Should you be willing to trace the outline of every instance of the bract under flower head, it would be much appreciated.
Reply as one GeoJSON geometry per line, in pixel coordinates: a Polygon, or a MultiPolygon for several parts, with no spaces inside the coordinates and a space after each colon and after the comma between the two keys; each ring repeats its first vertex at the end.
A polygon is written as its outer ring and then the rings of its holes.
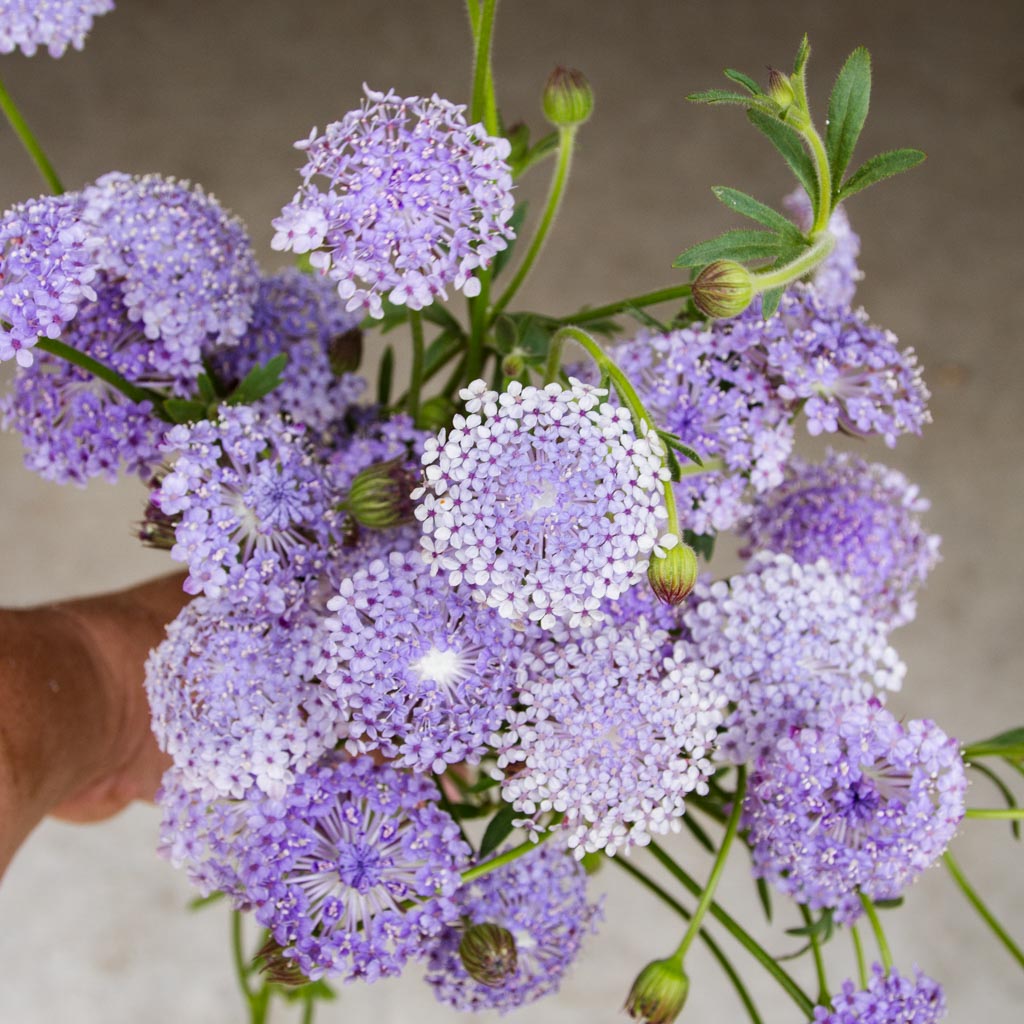
{"type": "Polygon", "coordinates": [[[479,761],[492,733],[499,728],[514,698],[516,638],[509,624],[493,609],[451,591],[446,581],[431,574],[418,553],[394,553],[386,560],[376,560],[341,583],[340,594],[327,603],[333,615],[325,624],[329,634],[323,671],[324,685],[332,691],[346,723],[347,748],[352,752],[379,751],[400,766],[441,773],[452,763],[479,761]]]}
{"type": "Polygon", "coordinates": [[[77,50],[82,50],[86,36],[91,29],[94,18],[113,10],[113,0],[0,0],[0,54],[9,54],[19,47],[25,56],[34,56],[39,47],[45,47],[52,58],[61,58],[69,46],[77,50]]]}
{"type": "Polygon", "coordinates": [[[201,598],[188,604],[168,627],[166,639],[152,651],[146,666],[146,688],[151,708],[153,730],[161,748],[171,756],[179,772],[181,785],[198,791],[204,798],[242,797],[253,787],[278,799],[300,773],[336,743],[336,713],[313,674],[322,638],[308,616],[256,618],[228,603],[201,598]]]}
{"type": "Polygon", "coordinates": [[[947,1008],[943,987],[916,969],[914,978],[904,977],[894,969],[887,971],[877,962],[872,968],[872,976],[865,989],[858,990],[851,980],[844,981],[841,992],[832,997],[832,1008],[816,1007],[813,1024],[935,1024],[946,1016],[947,1008]]]}
{"type": "Polygon", "coordinates": [[[537,827],[551,810],[565,815],[559,829],[577,856],[602,850],[608,853],[649,842],[651,835],[678,831],[687,793],[705,794],[712,767],[709,758],[725,699],[712,692],[711,672],[690,658],[684,644],[678,644],[669,658],[663,654],[667,634],[649,628],[643,619],[627,626],[605,626],[593,636],[573,641],[547,640],[526,651],[521,663],[525,680],[518,700],[523,709],[510,712],[508,729],[497,738],[503,797],[537,827]]]}
{"type": "Polygon", "coordinates": [[[877,901],[898,898],[910,883],[942,854],[963,817],[967,782],[958,744],[930,721],[914,720],[902,724],[875,700],[820,711],[810,717],[811,725],[780,738],[773,750],[757,762],[744,805],[744,824],[748,829],[755,874],[811,908],[836,907],[836,919],[847,924],[862,913],[858,891],[877,901]]]}
{"type": "Polygon", "coordinates": [[[887,627],[866,614],[856,590],[823,560],[802,566],[786,554],[760,553],[743,572],[726,581],[699,583],[685,609],[684,622],[692,637],[695,657],[715,671],[713,687],[735,705],[718,740],[718,755],[735,763],[745,763],[772,749],[778,738],[803,725],[819,706],[867,699],[879,689],[898,689],[906,669],[887,642],[887,627]]]}
{"type": "Polygon", "coordinates": [[[362,310],[379,319],[383,314],[382,299],[418,310],[430,304],[451,285],[471,297],[480,290],[472,272],[487,265],[515,234],[509,223],[513,210],[508,140],[488,136],[481,125],[466,125],[463,108],[440,98],[400,97],[367,89],[362,107],[296,145],[307,153],[302,187],[274,224],[273,249],[310,254],[311,264],[336,283],[349,311],[362,310]],[[322,177],[329,183],[323,193],[315,180],[322,177]]]}
{"type": "Polygon", "coordinates": [[[587,902],[585,870],[576,860],[548,844],[478,879],[458,891],[455,896],[463,924],[446,928],[431,950],[426,980],[439,1000],[463,1012],[496,1009],[506,1012],[557,991],[564,975],[579,954],[583,938],[594,929],[599,912],[597,906],[587,902]],[[508,931],[515,944],[515,967],[494,984],[484,984],[469,975],[459,955],[460,943],[467,927],[487,923],[508,931]]]}
{"type": "Polygon", "coordinates": [[[922,530],[921,515],[930,505],[900,472],[846,453],[830,452],[821,466],[794,459],[787,468],[784,484],[758,499],[751,520],[744,525],[745,556],[758,549],[787,553],[804,565],[824,558],[839,573],[847,574],[856,587],[867,611],[895,628],[912,620],[916,610],[915,592],[938,561],[939,538],[922,530]]]}
{"type": "Polygon", "coordinates": [[[39,336],[57,339],[85,302],[97,299],[93,284],[98,269],[87,245],[87,233],[80,222],[82,204],[79,195],[67,194],[59,196],[46,196],[17,205],[6,211],[0,221],[0,361],[16,358],[21,367],[30,367],[33,361],[33,349],[39,336]]]}
{"type": "Polygon", "coordinates": [[[163,847],[177,865],[184,864],[198,883],[227,889],[237,906],[253,909],[256,919],[270,930],[283,955],[311,980],[327,974],[369,980],[399,973],[409,959],[425,956],[434,937],[460,914],[453,897],[470,854],[454,821],[437,807],[438,791],[426,777],[374,765],[368,757],[346,762],[330,755],[296,779],[279,802],[255,792],[239,803],[220,801],[208,807],[168,787],[165,778],[163,847]]]}
{"type": "Polygon", "coordinates": [[[664,475],[660,443],[655,436],[637,436],[628,410],[601,402],[606,393],[574,380],[566,390],[554,383],[542,389],[513,382],[500,396],[479,380],[462,392],[469,416],[456,416],[452,427],[427,442],[424,456],[425,486],[415,492],[426,560],[448,573],[449,582],[497,608],[503,616],[517,622],[538,621],[545,630],[562,621],[574,627],[602,619],[601,600],[616,598],[627,588],[643,580],[650,554],[661,538],[666,516],[660,486],[664,475]]]}

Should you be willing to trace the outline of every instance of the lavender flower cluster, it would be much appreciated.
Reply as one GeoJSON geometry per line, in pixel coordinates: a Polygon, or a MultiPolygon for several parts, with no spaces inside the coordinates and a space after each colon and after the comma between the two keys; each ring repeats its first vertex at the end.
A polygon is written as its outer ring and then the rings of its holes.
{"type": "MultiPolygon", "coordinates": [[[[845,454],[813,466],[792,456],[798,416],[809,431],[895,439],[927,423],[927,393],[914,354],[852,307],[858,242],[841,210],[831,220],[840,244],[813,279],[791,290],[767,321],[757,306],[733,319],[641,331],[609,351],[633,392],[588,379],[465,381],[461,408],[439,432],[388,407],[358,404],[366,383],[355,373],[363,313],[380,319],[385,302],[417,312],[456,291],[479,296],[479,275],[513,239],[510,147],[447,101],[369,92],[362,106],[306,141],[301,188],[276,221],[273,248],[306,255],[313,272],[260,275],[243,227],[202,190],[167,178],[110,173],[79,192],[22,203],[0,219],[0,358],[17,360],[18,374],[0,414],[23,438],[28,466],[59,482],[134,472],[150,485],[142,535],[186,567],[187,604],[146,666],[154,733],[174,763],[164,779],[162,849],[205,892],[221,891],[270,931],[264,961],[279,977],[377,979],[423,959],[436,997],[460,1009],[512,1009],[554,990],[599,916],[586,891],[585,854],[621,855],[679,829],[693,801],[715,801],[716,769],[748,765],[752,782],[742,807],[756,874],[804,905],[851,924],[866,899],[893,900],[943,852],[964,813],[964,773],[958,746],[929,721],[899,722],[881,703],[906,675],[889,635],[915,615],[915,592],[937,560],[937,542],[920,523],[927,504],[901,474],[845,454]],[[680,608],[658,606],[645,580],[687,535],[706,537],[740,529],[750,562],[730,579],[704,579],[680,608]],[[463,827],[477,813],[513,823],[542,845],[524,855],[515,847],[492,873],[463,827]],[[674,436],[701,454],[674,474],[667,448],[674,436]],[[249,393],[268,365],[283,359],[275,384],[249,393]]],[[[943,1006],[937,988],[877,970],[867,994],[845,989],[815,1021],[931,1022],[943,1006]]]]}

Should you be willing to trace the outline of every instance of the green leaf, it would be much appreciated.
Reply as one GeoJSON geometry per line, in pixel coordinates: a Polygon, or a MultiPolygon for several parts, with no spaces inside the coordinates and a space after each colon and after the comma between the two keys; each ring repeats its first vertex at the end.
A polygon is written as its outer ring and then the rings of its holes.
{"type": "Polygon", "coordinates": [[[716,854],[716,847],[702,826],[689,814],[682,815],[682,823],[691,833],[700,845],[712,855],[716,854]]]}
{"type": "Polygon", "coordinates": [[[337,994],[324,980],[320,979],[297,987],[280,986],[277,990],[286,1002],[293,1003],[299,1002],[332,1001],[338,999],[337,994]]]}
{"type": "Polygon", "coordinates": [[[717,259],[726,259],[744,262],[765,259],[776,259],[789,243],[774,232],[741,229],[727,232],[713,239],[694,245],[682,253],[673,263],[673,267],[702,267],[717,259]]]}
{"type": "Polygon", "coordinates": [[[499,785],[500,780],[485,775],[469,788],[469,792],[474,793],[480,793],[499,785]]]}
{"type": "Polygon", "coordinates": [[[196,422],[207,419],[209,415],[209,405],[201,401],[190,399],[169,398],[164,401],[163,406],[164,410],[173,422],[178,424],[196,422]]]}
{"type": "Polygon", "coordinates": [[[876,909],[895,909],[900,907],[904,902],[904,897],[897,897],[897,898],[873,901],[876,909]]]}
{"type": "Polygon", "coordinates": [[[790,236],[794,242],[803,242],[804,238],[798,227],[782,214],[751,196],[739,190],[722,186],[713,186],[712,191],[716,198],[731,210],[758,222],[782,235],[790,236]]]}
{"type": "Polygon", "coordinates": [[[720,89],[711,89],[689,94],[686,99],[692,102],[711,104],[733,104],[747,106],[757,102],[751,96],[720,89]]]}
{"type": "Polygon", "coordinates": [[[197,383],[199,399],[209,405],[218,401],[218,394],[211,377],[206,373],[201,373],[197,379],[197,383]]]}
{"type": "Polygon", "coordinates": [[[835,203],[836,205],[877,182],[904,172],[918,165],[926,159],[926,154],[919,150],[909,148],[884,152],[869,159],[849,177],[836,194],[835,203]]]}
{"type": "Polygon", "coordinates": [[[522,227],[528,210],[528,203],[524,200],[515,204],[513,214],[509,221],[515,236],[508,244],[505,249],[498,252],[493,261],[492,266],[493,277],[497,278],[508,263],[515,249],[516,242],[520,236],[522,227]]]}
{"type": "Polygon", "coordinates": [[[816,174],[812,160],[804,148],[801,134],[791,126],[775,117],[754,109],[749,109],[747,115],[752,124],[769,139],[786,161],[812,200],[812,207],[816,209],[818,187],[816,174]]]}
{"type": "Polygon", "coordinates": [[[697,534],[692,531],[683,529],[683,541],[690,546],[699,557],[703,557],[706,562],[710,562],[713,556],[716,539],[716,534],[697,534]]]}
{"type": "Polygon", "coordinates": [[[805,33],[798,48],[794,63],[791,79],[798,104],[803,110],[807,111],[806,78],[806,68],[811,50],[808,37],[805,33]]]}
{"type": "Polygon", "coordinates": [[[657,434],[665,445],[669,448],[680,452],[688,461],[692,462],[701,467],[704,465],[702,459],[698,453],[679,438],[676,434],[661,430],[657,430],[657,434]]]}
{"type": "Polygon", "coordinates": [[[858,47],[848,57],[836,80],[829,100],[826,148],[835,194],[839,192],[839,184],[845,174],[868,113],[871,89],[871,61],[869,52],[863,47],[858,47]]]}
{"type": "Polygon", "coordinates": [[[225,404],[234,405],[251,404],[273,391],[280,382],[282,372],[288,361],[288,355],[281,353],[270,360],[264,365],[258,365],[252,368],[229,396],[224,400],[225,404]]]}
{"type": "Polygon", "coordinates": [[[739,71],[730,68],[723,71],[726,77],[749,90],[752,95],[759,96],[765,95],[763,90],[757,82],[749,76],[739,71]]]}
{"type": "Polygon", "coordinates": [[[424,354],[424,377],[430,377],[456,353],[463,348],[463,340],[461,335],[454,335],[450,332],[444,330],[430,342],[424,354]]]}
{"type": "Polygon", "coordinates": [[[378,372],[377,399],[379,405],[384,406],[389,405],[391,396],[394,367],[394,349],[389,345],[385,349],[382,355],[378,372]]]}
{"type": "Polygon", "coordinates": [[[545,136],[536,143],[527,153],[517,166],[513,167],[513,177],[518,178],[531,168],[554,154],[558,148],[559,137],[557,131],[545,136]]]}
{"type": "Polygon", "coordinates": [[[462,326],[454,316],[440,303],[433,303],[420,311],[422,317],[425,321],[433,323],[454,334],[464,336],[462,326]]]}
{"type": "Polygon", "coordinates": [[[479,856],[481,860],[487,857],[500,846],[513,830],[513,820],[521,813],[516,811],[512,804],[505,803],[488,824],[480,845],[479,856]]]}
{"type": "MultiPolygon", "coordinates": [[[[998,790],[1009,808],[1016,808],[1018,805],[1014,794],[1006,784],[994,771],[979,763],[974,763],[970,765],[971,770],[976,771],[987,777],[998,790]]],[[[1012,833],[1017,840],[1021,839],[1021,820],[1012,820],[1010,824],[1012,833]]]]}
{"type": "Polygon", "coordinates": [[[763,878],[756,878],[756,884],[759,900],[768,923],[771,923],[773,914],[771,896],[770,890],[766,882],[763,878]]]}
{"type": "Polygon", "coordinates": [[[777,310],[782,297],[785,291],[785,287],[779,287],[774,289],[770,289],[762,293],[762,319],[766,321],[772,317],[777,310]]]}
{"type": "Polygon", "coordinates": [[[1024,727],[1018,727],[1004,732],[985,740],[968,745],[964,750],[964,760],[971,760],[986,756],[998,756],[1017,760],[1024,758],[1024,727]]]}

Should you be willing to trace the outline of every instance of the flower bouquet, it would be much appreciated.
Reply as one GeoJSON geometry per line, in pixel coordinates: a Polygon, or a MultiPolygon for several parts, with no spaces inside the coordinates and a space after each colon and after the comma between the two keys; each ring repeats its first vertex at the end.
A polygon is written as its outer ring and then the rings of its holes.
{"type": "MultiPolygon", "coordinates": [[[[808,104],[806,37],[788,73],[771,68],[764,82],[728,69],[729,88],[693,93],[696,103],[739,106],[796,178],[782,211],[730,186],[713,189],[728,210],[752,223],[684,249],[670,285],[556,315],[518,302],[555,223],[595,95],[580,71],[556,68],[542,93],[549,132],[538,138],[499,109],[491,56],[497,0],[466,0],[474,66],[468,103],[366,88],[357,106],[296,144],[303,164],[274,226],[272,249],[295,257],[292,268],[263,275],[243,225],[197,184],[114,171],[68,192],[2,86],[0,103],[50,188],[0,219],[0,356],[19,368],[0,410],[36,473],[60,483],[135,474],[149,485],[138,535],[185,568],[186,605],[146,664],[155,737],[173,762],[162,783],[160,851],[210,899],[231,901],[239,985],[252,1022],[268,1020],[276,1002],[298,1002],[307,1022],[340,983],[421,971],[437,999],[459,1010],[513,1010],[553,992],[603,918],[594,875],[621,869],[680,918],[678,944],[642,968],[622,1001],[634,1019],[664,1024],[681,1014],[690,986],[686,958],[698,938],[718,963],[747,1020],[763,1020],[746,975],[763,970],[790,997],[793,1021],[930,1024],[946,1014],[942,986],[892,954],[882,919],[925,868],[941,862],[1019,965],[1024,955],[946,849],[965,817],[1020,819],[1008,778],[1024,769],[1022,730],[965,745],[928,719],[898,719],[885,705],[906,675],[892,633],[915,616],[915,593],[938,559],[938,539],[922,523],[928,504],[903,474],[855,454],[855,439],[877,436],[890,446],[928,424],[928,393],[915,354],[855,306],[859,244],[845,202],[924,159],[911,148],[853,160],[871,96],[871,58],[858,47],[840,68],[820,132],[808,104]],[[725,863],[743,845],[749,850],[753,912],[772,920],[777,902],[794,904],[803,923],[788,930],[814,968],[814,990],[715,898],[725,863]],[[968,767],[996,781],[1007,807],[966,807],[968,767]],[[665,840],[685,830],[712,858],[699,878],[665,840]],[[815,463],[793,454],[802,431],[850,441],[815,463]],[[528,218],[516,182],[548,172],[551,181],[540,214],[528,218]],[[722,577],[711,562],[718,537],[738,536],[744,567],[722,577]],[[835,983],[826,964],[840,936],[854,949],[855,976],[835,983]]],[[[110,1],[30,3],[0,1],[0,52],[77,48],[110,1]]]]}

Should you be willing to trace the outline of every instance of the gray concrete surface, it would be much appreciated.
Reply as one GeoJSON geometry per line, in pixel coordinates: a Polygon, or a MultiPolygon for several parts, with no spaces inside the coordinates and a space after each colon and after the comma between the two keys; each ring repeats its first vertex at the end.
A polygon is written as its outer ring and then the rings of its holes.
{"type": "MultiPolygon", "coordinates": [[[[687,107],[685,93],[719,83],[720,68],[788,64],[802,30],[812,35],[812,92],[820,112],[833,74],[848,50],[863,42],[875,56],[875,103],[860,153],[913,144],[930,152],[923,169],[853,200],[849,212],[864,241],[862,300],[874,318],[919,350],[934,394],[932,429],[891,453],[867,446],[918,481],[934,504],[929,524],[944,535],[944,560],[920,603],[919,619],[895,638],[911,669],[898,710],[933,718],[968,740],[1024,721],[1022,621],[1024,577],[1021,386],[1024,382],[1020,169],[1024,144],[1024,6],[1017,0],[861,3],[663,0],[510,0],[500,12],[496,67],[504,110],[541,128],[537,95],[548,70],[559,61],[584,68],[598,92],[597,114],[586,129],[559,232],[523,295],[524,301],[555,312],[673,282],[670,260],[686,245],[734,224],[706,189],[723,182],[770,199],[790,188],[772,153],[734,111],[687,107]]],[[[110,170],[158,171],[199,180],[246,220],[268,268],[270,221],[295,186],[293,141],[357,104],[361,83],[463,99],[469,74],[462,6],[455,0],[317,2],[121,0],[117,12],[102,19],[84,51],[61,60],[3,58],[0,72],[71,186],[110,170]]],[[[230,973],[225,912],[185,913],[186,882],[154,856],[156,812],[141,806],[104,825],[84,829],[46,823],[26,845],[0,889],[0,1020],[7,1024],[219,1023],[243,1020],[230,973]]],[[[135,545],[129,525],[139,514],[140,488],[97,483],[85,491],[47,485],[22,470],[16,438],[0,437],[1,602],[20,604],[126,584],[163,570],[164,559],[135,545]]],[[[888,923],[899,964],[919,964],[948,985],[953,1023],[1020,1021],[1024,979],[937,869],[926,876],[888,923]]],[[[605,924],[558,997],[520,1012],[514,1021],[613,1021],[638,966],[670,949],[679,929],[666,912],[608,868],[594,882],[608,893],[605,924]]],[[[971,823],[955,843],[959,856],[1006,923],[1024,940],[1021,849],[995,824],[971,823]]],[[[433,1022],[453,1019],[411,973],[402,982],[347,988],[323,1021],[433,1022]]],[[[685,1020],[740,1021],[743,1012],[699,950],[685,1020]]],[[[0,127],[0,205],[40,191],[35,175],[5,127],[0,127]]],[[[744,964],[769,1022],[798,1020],[755,967],[744,964]]],[[[735,863],[722,902],[758,918],[743,863],[735,863]]],[[[850,971],[845,939],[832,950],[836,980],[850,971]]],[[[707,869],[701,854],[681,848],[698,875],[707,869]]],[[[988,805],[993,795],[978,783],[973,802],[988,805]]],[[[523,187],[540,199],[542,175],[523,187]]]]}

